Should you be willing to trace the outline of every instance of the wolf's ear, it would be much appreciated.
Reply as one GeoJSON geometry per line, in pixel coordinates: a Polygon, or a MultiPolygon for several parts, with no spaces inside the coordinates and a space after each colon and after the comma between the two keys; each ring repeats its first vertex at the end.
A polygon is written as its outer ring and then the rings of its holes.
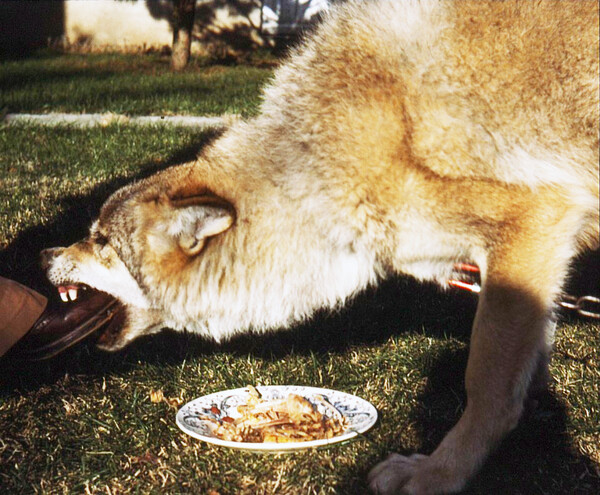
{"type": "Polygon", "coordinates": [[[229,228],[235,220],[235,212],[233,207],[223,199],[213,195],[200,195],[179,199],[171,199],[171,205],[174,209],[174,218],[169,228],[169,233],[176,238],[182,250],[189,256],[193,256],[199,253],[203,248],[207,238],[220,234],[229,228]]]}

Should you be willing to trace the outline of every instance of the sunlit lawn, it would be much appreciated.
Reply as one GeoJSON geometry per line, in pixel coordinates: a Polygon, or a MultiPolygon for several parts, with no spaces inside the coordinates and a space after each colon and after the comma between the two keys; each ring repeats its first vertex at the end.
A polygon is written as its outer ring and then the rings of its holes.
{"type": "Polygon", "coordinates": [[[169,68],[169,58],[155,54],[142,56],[118,54],[103,54],[85,55],[72,54],[59,56],[40,56],[25,60],[0,62],[0,110],[4,108],[11,112],[74,112],[78,113],[109,112],[131,115],[156,115],[173,114],[218,115],[226,113],[249,115],[255,111],[258,103],[259,88],[268,80],[272,72],[271,68],[258,65],[224,66],[196,60],[182,73],[172,73],[169,68]]]}

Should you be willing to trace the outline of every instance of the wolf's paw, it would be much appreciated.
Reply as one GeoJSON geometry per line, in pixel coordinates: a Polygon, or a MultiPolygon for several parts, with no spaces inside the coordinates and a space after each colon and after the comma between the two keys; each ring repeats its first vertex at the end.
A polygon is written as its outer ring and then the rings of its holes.
{"type": "Polygon", "coordinates": [[[407,494],[419,493],[410,490],[408,484],[416,471],[420,463],[428,457],[418,454],[407,457],[395,453],[390,455],[387,459],[375,466],[370,472],[368,477],[370,489],[377,495],[393,495],[402,493],[407,494]]]}
{"type": "Polygon", "coordinates": [[[412,495],[427,495],[457,493],[465,486],[465,477],[457,473],[457,469],[451,469],[446,465],[438,463],[435,457],[416,454],[407,457],[397,454],[391,454],[388,458],[374,467],[369,474],[369,485],[371,490],[378,495],[395,495],[399,494],[412,495]]]}

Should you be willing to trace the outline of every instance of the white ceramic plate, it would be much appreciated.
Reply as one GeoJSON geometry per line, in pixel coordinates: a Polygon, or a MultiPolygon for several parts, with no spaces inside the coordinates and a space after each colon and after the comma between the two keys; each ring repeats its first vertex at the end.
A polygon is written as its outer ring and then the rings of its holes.
{"type": "Polygon", "coordinates": [[[320,388],[300,386],[256,386],[262,397],[267,400],[284,399],[291,393],[299,395],[311,401],[322,414],[327,414],[327,410],[313,397],[320,395],[336,408],[347,419],[348,425],[344,432],[334,438],[300,442],[278,443],[271,442],[257,443],[228,441],[216,437],[212,432],[214,425],[209,421],[201,419],[202,415],[216,419],[227,416],[234,418],[241,416],[237,411],[237,406],[246,403],[248,399],[248,392],[247,388],[234,389],[215,393],[198,398],[184,405],[177,413],[176,422],[180,429],[195,438],[214,444],[238,449],[273,452],[292,451],[325,446],[346,441],[370,429],[377,422],[377,412],[374,406],[368,402],[356,396],[338,391],[320,388]],[[210,410],[215,406],[220,412],[217,416],[210,410]]]}

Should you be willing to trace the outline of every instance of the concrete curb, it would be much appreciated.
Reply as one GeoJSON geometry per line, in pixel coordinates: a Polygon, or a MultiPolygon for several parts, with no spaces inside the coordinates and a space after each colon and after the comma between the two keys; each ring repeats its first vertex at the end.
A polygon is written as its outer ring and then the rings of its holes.
{"type": "Polygon", "coordinates": [[[46,126],[71,126],[80,128],[103,127],[115,124],[123,125],[155,126],[160,125],[203,128],[226,127],[241,119],[236,115],[226,115],[214,117],[196,116],[129,116],[111,113],[78,114],[62,113],[34,114],[14,113],[7,113],[0,121],[4,125],[24,124],[46,126]]]}

